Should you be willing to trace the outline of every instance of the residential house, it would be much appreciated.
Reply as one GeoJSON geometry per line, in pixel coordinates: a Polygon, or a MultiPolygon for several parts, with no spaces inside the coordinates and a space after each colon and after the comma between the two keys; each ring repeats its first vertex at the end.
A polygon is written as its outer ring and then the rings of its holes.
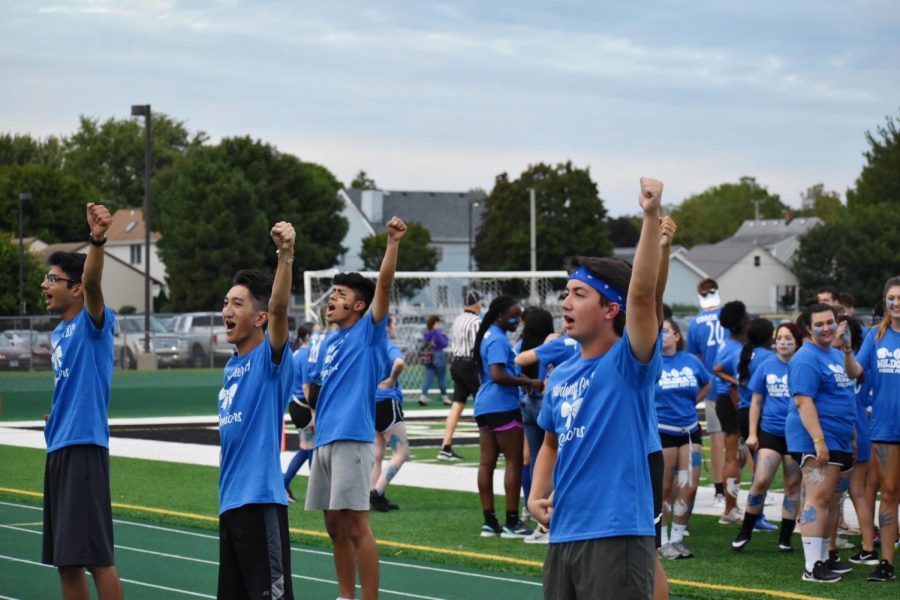
{"type": "MultiPolygon", "coordinates": [[[[126,263],[141,272],[145,272],[146,266],[145,227],[142,208],[127,208],[115,211],[112,216],[112,222],[106,234],[107,242],[104,247],[108,255],[113,256],[119,260],[126,263]]],[[[167,275],[164,263],[160,260],[157,245],[161,235],[157,232],[151,232],[150,239],[150,277],[166,286],[167,275]]]]}

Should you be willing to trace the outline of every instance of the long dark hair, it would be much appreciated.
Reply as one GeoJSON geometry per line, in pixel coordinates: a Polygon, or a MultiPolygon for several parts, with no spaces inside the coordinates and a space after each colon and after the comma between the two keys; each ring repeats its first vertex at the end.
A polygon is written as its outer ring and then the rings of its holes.
{"type": "Polygon", "coordinates": [[[482,320],[475,339],[474,352],[474,358],[479,374],[481,371],[483,362],[482,360],[480,348],[485,334],[490,327],[502,312],[519,303],[515,297],[507,295],[500,295],[493,299],[487,311],[482,320]]]}
{"type": "MultiPolygon", "coordinates": [[[[521,338],[521,346],[520,351],[530,350],[543,344],[547,336],[554,332],[553,319],[549,311],[539,307],[532,306],[526,308],[523,312],[523,332],[521,338]]],[[[522,367],[522,373],[532,379],[538,378],[538,363],[522,367]]]]}
{"type": "Polygon", "coordinates": [[[745,385],[749,382],[750,376],[749,366],[751,361],[754,350],[759,347],[769,347],[773,338],[774,326],[768,319],[762,318],[755,318],[750,322],[747,334],[748,341],[742,348],[738,365],[738,379],[740,384],[745,385]]]}

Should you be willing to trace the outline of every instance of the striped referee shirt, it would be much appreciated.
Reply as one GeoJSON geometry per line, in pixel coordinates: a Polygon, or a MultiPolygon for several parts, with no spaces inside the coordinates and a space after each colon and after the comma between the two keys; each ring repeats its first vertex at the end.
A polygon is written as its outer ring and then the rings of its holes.
{"type": "Polygon", "coordinates": [[[474,358],[474,348],[476,336],[481,323],[481,318],[477,314],[466,311],[454,319],[451,327],[449,336],[450,340],[450,352],[451,358],[474,358]]]}

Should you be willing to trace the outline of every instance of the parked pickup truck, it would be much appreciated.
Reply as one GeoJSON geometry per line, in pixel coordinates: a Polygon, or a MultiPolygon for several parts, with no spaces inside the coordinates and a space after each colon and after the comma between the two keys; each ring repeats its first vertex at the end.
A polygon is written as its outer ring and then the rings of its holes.
{"type": "MultiPolygon", "coordinates": [[[[116,321],[116,331],[114,339],[115,364],[123,369],[135,369],[137,365],[137,356],[144,350],[144,330],[145,318],[142,314],[135,315],[118,315],[116,321]]],[[[191,358],[187,341],[182,337],[167,330],[155,315],[150,315],[150,343],[156,358],[156,363],[159,368],[182,366],[189,366],[191,358]]]]}
{"type": "Polygon", "coordinates": [[[220,313],[214,312],[194,312],[174,315],[167,321],[167,329],[186,341],[190,360],[190,366],[199,368],[204,367],[223,366],[234,353],[234,346],[227,342],[225,326],[220,313]]]}

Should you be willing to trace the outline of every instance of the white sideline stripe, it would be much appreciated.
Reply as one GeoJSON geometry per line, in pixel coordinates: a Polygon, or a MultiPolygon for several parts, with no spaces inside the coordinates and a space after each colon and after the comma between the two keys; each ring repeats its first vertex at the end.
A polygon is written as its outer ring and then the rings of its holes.
{"type": "MultiPolygon", "coordinates": [[[[380,564],[398,567],[443,573],[454,575],[462,575],[482,579],[535,586],[541,586],[541,582],[536,582],[455,570],[430,566],[406,564],[392,561],[380,560],[380,564]]],[[[114,519],[114,523],[198,537],[217,541],[219,536],[186,531],[160,526],[122,520],[114,519]]],[[[210,562],[203,559],[196,559],[171,555],[116,545],[116,547],[135,551],[187,559],[202,562],[210,562]]],[[[325,556],[333,556],[329,552],[292,547],[290,551],[294,552],[325,556]]],[[[35,510],[42,510],[36,507],[0,501],[0,505],[24,508],[35,510]]],[[[0,525],[0,527],[36,534],[42,533],[36,531],[24,529],[9,525],[0,525]]]]}
{"type": "MultiPolygon", "coordinates": [[[[119,578],[123,583],[127,583],[145,587],[183,594],[197,597],[215,599],[215,596],[174,588],[123,578],[119,578]]],[[[4,555],[0,555],[0,559],[53,569],[56,567],[38,562],[4,555]]]]}
{"type": "Polygon", "coordinates": [[[7,596],[0,595],[0,600],[19,600],[19,599],[7,596]]]}

